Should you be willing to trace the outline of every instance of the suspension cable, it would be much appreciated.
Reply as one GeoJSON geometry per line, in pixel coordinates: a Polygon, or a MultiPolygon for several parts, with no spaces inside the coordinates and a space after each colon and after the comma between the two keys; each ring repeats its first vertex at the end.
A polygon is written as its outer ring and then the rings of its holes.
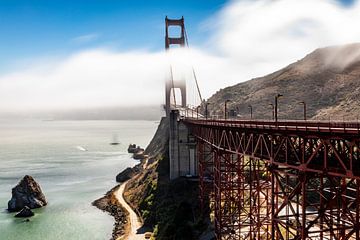
{"type": "Polygon", "coordinates": [[[170,74],[172,86],[173,97],[174,99],[175,109],[177,105],[176,103],[175,88],[174,80],[173,75],[173,69],[171,64],[170,66],[170,74]]]}
{"type": "MultiPolygon", "coordinates": [[[[201,104],[203,100],[202,97],[200,90],[200,89],[197,78],[194,67],[193,66],[192,64],[192,71],[193,75],[196,85],[199,96],[201,102],[201,104]]],[[[185,26],[184,24],[184,31],[185,37],[186,45],[189,49],[189,45],[188,38],[185,26]]]]}

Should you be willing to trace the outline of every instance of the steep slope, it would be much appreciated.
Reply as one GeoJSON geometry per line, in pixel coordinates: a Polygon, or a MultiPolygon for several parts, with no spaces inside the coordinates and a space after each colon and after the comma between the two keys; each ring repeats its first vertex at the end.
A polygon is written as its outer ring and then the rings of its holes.
{"type": "Polygon", "coordinates": [[[271,119],[272,115],[272,110],[269,104],[274,102],[274,97],[279,93],[284,95],[279,101],[279,118],[284,119],[302,119],[303,115],[303,109],[299,102],[304,100],[307,104],[307,112],[308,118],[317,119],[334,119],[356,120],[360,112],[360,43],[338,46],[318,49],[300,60],[278,71],[263,77],[253,79],[221,90],[214,94],[207,102],[210,102],[209,111],[212,115],[218,115],[223,116],[224,102],[228,99],[232,101],[228,103],[229,109],[236,110],[240,117],[249,118],[249,105],[253,106],[253,117],[259,119],[271,119]]]}
{"type": "MultiPolygon", "coordinates": [[[[145,151],[149,156],[149,159],[136,166],[132,172],[124,193],[124,198],[141,217],[144,223],[144,229],[154,232],[154,237],[159,240],[182,239],[187,240],[198,239],[202,232],[206,230],[210,221],[207,216],[202,216],[199,211],[198,192],[198,183],[184,178],[182,178],[172,181],[169,180],[169,158],[168,154],[169,128],[169,119],[163,117],[153,138],[145,151]]],[[[122,175],[127,173],[120,173],[122,175]]]]}

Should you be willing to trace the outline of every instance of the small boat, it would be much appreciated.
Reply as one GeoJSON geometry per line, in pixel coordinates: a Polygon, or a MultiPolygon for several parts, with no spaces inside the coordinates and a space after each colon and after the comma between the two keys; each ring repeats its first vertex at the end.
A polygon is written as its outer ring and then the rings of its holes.
{"type": "Polygon", "coordinates": [[[113,137],[113,141],[109,144],[112,145],[119,145],[120,143],[119,144],[117,134],[114,134],[113,137]]]}
{"type": "Polygon", "coordinates": [[[87,151],[87,149],[81,146],[77,146],[76,148],[81,151],[87,151]]]}

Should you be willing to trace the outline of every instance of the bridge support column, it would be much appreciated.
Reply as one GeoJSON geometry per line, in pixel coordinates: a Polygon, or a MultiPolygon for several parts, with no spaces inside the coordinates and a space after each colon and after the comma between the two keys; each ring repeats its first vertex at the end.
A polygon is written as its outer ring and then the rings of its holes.
{"type": "Polygon", "coordinates": [[[214,154],[210,146],[201,141],[197,142],[197,157],[199,165],[198,171],[199,177],[199,194],[201,209],[203,212],[209,209],[210,200],[214,197],[212,195],[213,191],[214,158],[214,154]]]}
{"type": "Polygon", "coordinates": [[[198,176],[198,164],[196,156],[196,145],[194,137],[191,136],[187,127],[180,119],[179,112],[178,110],[172,110],[169,115],[170,127],[169,151],[170,163],[170,179],[175,179],[182,176],[198,176]]]}
{"type": "Polygon", "coordinates": [[[253,240],[264,239],[268,240],[273,239],[271,233],[271,223],[270,219],[271,213],[271,191],[270,176],[267,170],[267,167],[262,160],[253,158],[242,154],[232,154],[216,149],[214,161],[214,179],[215,223],[216,239],[235,239],[249,239],[253,240]]]}
{"type": "Polygon", "coordinates": [[[257,165],[251,165],[256,162],[251,162],[250,158],[240,154],[232,154],[216,149],[214,161],[214,187],[215,209],[215,230],[217,239],[255,239],[270,239],[268,232],[269,232],[268,222],[264,221],[264,218],[267,218],[265,209],[269,207],[267,203],[268,199],[266,189],[260,189],[261,182],[255,180],[260,173],[257,165]],[[252,182],[251,176],[255,177],[252,182]],[[251,170],[252,166],[256,168],[251,170]],[[261,195],[265,193],[266,196],[261,195]]]}

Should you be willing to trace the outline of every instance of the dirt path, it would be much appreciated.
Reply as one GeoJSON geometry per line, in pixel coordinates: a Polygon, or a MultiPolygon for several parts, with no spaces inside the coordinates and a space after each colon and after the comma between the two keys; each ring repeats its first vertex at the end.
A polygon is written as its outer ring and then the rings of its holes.
{"type": "Polygon", "coordinates": [[[130,231],[128,236],[127,239],[132,240],[141,240],[145,239],[145,237],[144,233],[137,233],[138,229],[140,229],[142,225],[137,215],[129,205],[128,205],[123,197],[123,193],[127,182],[125,182],[121,184],[121,185],[115,193],[115,195],[121,205],[127,210],[129,214],[130,226],[130,231]]]}

